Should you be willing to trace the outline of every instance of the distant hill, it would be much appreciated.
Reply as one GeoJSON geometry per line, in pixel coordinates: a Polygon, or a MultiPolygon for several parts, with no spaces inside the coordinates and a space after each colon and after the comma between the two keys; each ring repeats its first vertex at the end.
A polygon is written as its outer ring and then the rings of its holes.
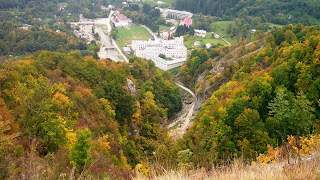
{"type": "Polygon", "coordinates": [[[277,24],[299,23],[308,24],[312,24],[319,23],[320,13],[320,0],[292,0],[288,1],[278,0],[262,0],[264,1],[248,0],[244,1],[238,0],[201,0],[203,1],[195,0],[176,0],[175,4],[175,8],[182,10],[187,10],[196,13],[200,13],[219,17],[224,18],[232,18],[242,16],[254,16],[262,18],[265,22],[271,22],[277,24]]]}

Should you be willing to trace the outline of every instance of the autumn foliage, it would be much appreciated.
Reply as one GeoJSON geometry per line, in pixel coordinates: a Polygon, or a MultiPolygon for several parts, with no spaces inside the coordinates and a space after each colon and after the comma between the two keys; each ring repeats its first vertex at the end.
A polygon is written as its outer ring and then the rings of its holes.
{"type": "Polygon", "coordinates": [[[75,177],[88,176],[93,178],[106,177],[117,177],[128,178],[137,164],[154,160],[153,154],[160,146],[169,147],[171,141],[164,128],[168,118],[173,115],[181,109],[181,96],[170,75],[159,70],[152,63],[133,58],[131,64],[124,64],[105,61],[98,61],[91,57],[83,57],[76,53],[67,53],[39,52],[16,60],[8,59],[0,65],[0,160],[0,179],[5,178],[18,179],[22,177],[39,178],[46,176],[60,176],[75,177]],[[27,162],[33,162],[34,167],[40,167],[39,173],[34,173],[34,169],[29,169],[27,162]],[[129,87],[129,82],[134,83],[133,87],[129,87]],[[49,164],[55,162],[54,166],[49,164]]]}

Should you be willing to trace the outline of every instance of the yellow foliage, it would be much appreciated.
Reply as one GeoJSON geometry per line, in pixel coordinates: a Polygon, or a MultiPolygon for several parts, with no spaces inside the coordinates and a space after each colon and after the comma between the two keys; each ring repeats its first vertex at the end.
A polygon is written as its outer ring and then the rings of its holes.
{"type": "Polygon", "coordinates": [[[132,117],[132,121],[134,124],[139,126],[140,125],[141,125],[142,120],[141,109],[140,104],[138,101],[136,104],[136,108],[137,107],[135,112],[133,113],[132,117]]]}
{"type": "Polygon", "coordinates": [[[53,97],[53,101],[58,105],[62,107],[67,107],[71,106],[72,103],[71,102],[69,97],[59,92],[58,92],[54,94],[53,97]]]}
{"type": "Polygon", "coordinates": [[[262,154],[257,157],[257,161],[261,164],[265,164],[269,163],[274,162],[278,159],[280,153],[279,152],[279,148],[274,148],[270,145],[268,145],[268,150],[266,154],[262,154]]]}
{"type": "Polygon", "coordinates": [[[316,49],[315,52],[315,54],[314,63],[319,65],[320,63],[320,44],[319,44],[316,49]]]}
{"type": "Polygon", "coordinates": [[[92,96],[92,94],[91,89],[85,88],[87,87],[82,86],[78,85],[80,86],[76,86],[75,89],[75,94],[80,97],[88,97],[92,96]]]}
{"type": "Polygon", "coordinates": [[[135,170],[137,174],[141,174],[145,176],[148,176],[150,173],[150,169],[148,165],[142,162],[143,163],[140,163],[135,166],[135,170]]]}
{"type": "Polygon", "coordinates": [[[68,141],[67,146],[70,150],[71,149],[75,143],[77,139],[77,136],[75,132],[68,130],[70,131],[67,131],[66,135],[67,143],[68,141]]]}
{"type": "Polygon", "coordinates": [[[319,151],[320,147],[320,135],[311,135],[313,136],[306,137],[302,137],[288,136],[287,140],[287,144],[286,144],[281,147],[273,148],[272,146],[268,146],[268,152],[257,157],[257,161],[261,164],[266,164],[271,162],[275,162],[284,156],[288,157],[289,156],[292,158],[297,158],[297,157],[301,158],[301,155],[311,155],[316,152],[319,151]]]}
{"type": "Polygon", "coordinates": [[[110,146],[109,139],[108,141],[108,136],[106,135],[103,136],[98,138],[97,142],[97,146],[98,145],[100,149],[107,151],[109,151],[111,147],[110,146]]]}
{"type": "Polygon", "coordinates": [[[99,137],[91,143],[93,143],[93,144],[91,152],[92,152],[93,157],[98,158],[101,156],[101,155],[106,157],[106,158],[110,157],[110,152],[111,146],[110,144],[108,135],[104,135],[99,137]]]}
{"type": "Polygon", "coordinates": [[[301,153],[305,155],[308,155],[314,153],[314,152],[319,150],[320,146],[320,135],[313,135],[309,137],[302,137],[300,138],[301,146],[301,153]]]}

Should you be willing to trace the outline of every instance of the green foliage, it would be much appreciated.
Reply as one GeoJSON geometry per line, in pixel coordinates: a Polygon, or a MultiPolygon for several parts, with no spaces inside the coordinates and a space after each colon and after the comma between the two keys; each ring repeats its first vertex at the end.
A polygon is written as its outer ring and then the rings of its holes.
{"type": "Polygon", "coordinates": [[[178,37],[183,36],[187,34],[192,35],[194,35],[194,31],[193,27],[188,27],[183,25],[179,25],[176,30],[175,32],[175,36],[178,37]]]}
{"type": "Polygon", "coordinates": [[[155,8],[152,6],[148,4],[144,4],[141,6],[138,5],[133,3],[134,4],[129,4],[129,7],[125,8],[125,14],[130,18],[136,23],[138,24],[142,24],[147,26],[154,32],[158,32],[160,28],[159,25],[164,23],[160,16],[160,10],[155,8]]]}
{"type": "Polygon", "coordinates": [[[308,134],[311,132],[312,126],[315,122],[314,109],[311,105],[310,101],[303,95],[298,95],[296,98],[289,92],[284,88],[278,88],[276,91],[276,96],[274,100],[269,104],[269,117],[266,122],[268,126],[272,135],[276,138],[280,140],[289,134],[292,135],[296,135],[300,136],[308,134]]]}
{"type": "Polygon", "coordinates": [[[300,23],[311,24],[320,22],[317,19],[320,17],[320,10],[319,1],[309,0],[304,1],[298,0],[285,1],[275,0],[268,0],[262,1],[250,0],[246,1],[234,0],[205,0],[201,1],[195,0],[177,0],[175,3],[175,7],[178,9],[190,11],[195,13],[199,13],[223,18],[230,18],[242,16],[251,16],[258,17],[263,19],[263,21],[270,22],[277,24],[300,23]]]}
{"type": "Polygon", "coordinates": [[[58,84],[51,86],[45,77],[35,78],[31,76],[24,80],[13,85],[14,91],[4,91],[6,96],[5,97],[11,103],[16,105],[15,107],[17,119],[26,130],[25,133],[31,137],[35,136],[41,138],[43,146],[40,153],[52,152],[57,150],[59,146],[65,143],[65,125],[73,120],[73,116],[70,111],[73,105],[66,102],[65,106],[60,106],[59,101],[60,99],[55,99],[55,95],[59,94],[68,101],[67,97],[59,93],[64,91],[64,87],[58,84]],[[65,114],[65,116],[61,116],[60,112],[65,114]]]}
{"type": "MultiPolygon", "coordinates": [[[[318,87],[320,76],[318,57],[320,44],[319,29],[300,26],[290,26],[276,30],[269,34],[263,48],[256,52],[246,56],[221,73],[217,73],[216,76],[223,75],[222,78],[231,78],[228,82],[218,88],[207,101],[195,118],[194,125],[177,146],[179,150],[190,149],[193,154],[191,159],[194,164],[210,168],[211,163],[218,164],[236,157],[242,157],[247,160],[255,159],[258,155],[267,151],[267,145],[278,145],[285,142],[288,135],[302,136],[313,133],[318,125],[319,113],[319,91],[318,87]]],[[[183,75],[193,69],[197,71],[189,74],[204,74],[208,69],[191,68],[193,63],[202,62],[200,56],[195,55],[188,61],[187,66],[182,69],[183,75]]],[[[204,58],[208,63],[212,63],[208,58],[204,58]]],[[[219,56],[223,56],[223,50],[219,56]]],[[[202,67],[198,65],[193,67],[202,67]]]]}
{"type": "MultiPolygon", "coordinates": [[[[5,121],[6,130],[4,138],[13,143],[17,131],[20,136],[17,143],[23,143],[24,150],[30,149],[37,154],[31,156],[41,159],[42,164],[49,162],[44,157],[51,156],[54,160],[59,172],[70,171],[72,168],[67,160],[70,159],[78,169],[77,174],[83,170],[98,178],[112,171],[111,177],[124,177],[131,169],[140,163],[156,159],[154,153],[161,149],[171,149],[172,143],[164,127],[169,118],[181,109],[182,104],[180,94],[170,75],[156,68],[151,62],[138,59],[133,59],[131,64],[117,63],[106,61],[97,61],[91,57],[82,57],[77,53],[56,53],[44,51],[15,60],[8,60],[0,64],[0,128],[1,126],[2,118],[11,119],[10,128],[5,121]],[[135,87],[129,87],[129,81],[133,83],[135,87]],[[77,130],[87,128],[76,135],[77,130]],[[89,165],[91,169],[86,169],[89,165]],[[7,133],[11,135],[7,137],[7,133]]],[[[17,167],[22,167],[14,151],[8,153],[6,148],[5,153],[13,156],[11,162],[17,167]]],[[[0,168],[7,166],[8,160],[0,163],[0,168]]],[[[3,168],[9,174],[14,171],[7,168],[3,168]]],[[[168,159],[163,158],[164,162],[168,159]]]]}
{"type": "Polygon", "coordinates": [[[76,50],[74,49],[80,50],[84,50],[88,47],[86,45],[75,38],[75,37],[64,32],[54,32],[53,30],[49,29],[42,30],[37,28],[33,28],[29,30],[25,30],[18,26],[7,22],[0,22],[0,56],[9,55],[22,55],[27,53],[31,53],[40,50],[61,51],[76,50]]]}
{"type": "Polygon", "coordinates": [[[189,170],[187,169],[192,167],[192,164],[190,164],[191,159],[192,155],[192,151],[191,153],[190,149],[186,149],[186,150],[179,151],[177,154],[178,162],[178,167],[184,170],[189,170]]]}
{"type": "Polygon", "coordinates": [[[88,165],[91,159],[90,154],[91,142],[90,144],[91,138],[91,132],[87,129],[83,129],[85,130],[80,130],[77,135],[77,139],[70,152],[70,159],[71,161],[77,169],[78,170],[81,172],[86,165],[88,165]]]}
{"type": "Polygon", "coordinates": [[[192,51],[188,61],[187,62],[183,67],[182,65],[181,71],[182,75],[180,76],[184,79],[181,80],[186,84],[188,85],[192,85],[195,83],[196,79],[196,78],[199,74],[201,72],[205,69],[208,68],[206,63],[204,63],[210,59],[211,58],[213,58],[218,54],[214,53],[210,53],[208,50],[204,49],[197,49],[192,51]]]}
{"type": "Polygon", "coordinates": [[[167,109],[167,117],[170,117],[181,110],[182,106],[182,101],[178,87],[173,84],[169,74],[161,71],[155,68],[153,64],[147,61],[142,61],[138,59],[133,59],[131,73],[137,80],[139,80],[143,87],[143,92],[151,91],[154,95],[157,102],[161,104],[160,106],[167,109]],[[147,67],[153,70],[155,74],[145,71],[146,67],[147,67]]]}

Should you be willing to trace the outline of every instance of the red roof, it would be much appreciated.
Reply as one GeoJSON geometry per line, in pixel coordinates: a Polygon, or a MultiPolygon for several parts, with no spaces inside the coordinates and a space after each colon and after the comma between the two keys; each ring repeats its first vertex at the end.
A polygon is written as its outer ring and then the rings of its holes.
{"type": "Polygon", "coordinates": [[[184,18],[182,22],[182,24],[188,27],[190,27],[192,24],[192,17],[189,16],[189,17],[184,18]]]}

